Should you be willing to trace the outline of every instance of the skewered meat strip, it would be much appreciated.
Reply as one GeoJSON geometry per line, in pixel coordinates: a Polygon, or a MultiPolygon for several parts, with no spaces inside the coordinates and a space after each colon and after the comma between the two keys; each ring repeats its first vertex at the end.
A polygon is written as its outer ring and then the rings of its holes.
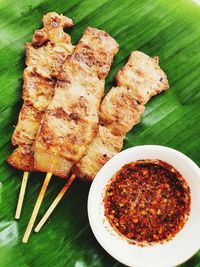
{"type": "Polygon", "coordinates": [[[26,171],[34,171],[32,144],[33,145],[44,111],[53,97],[55,85],[55,80],[67,56],[72,53],[73,49],[71,42],[70,36],[63,31],[63,27],[72,27],[72,20],[62,15],[59,15],[54,12],[49,12],[43,18],[43,28],[35,31],[32,42],[25,45],[26,49],[26,62],[27,68],[24,70],[23,77],[24,82],[23,87],[23,98],[24,102],[19,116],[18,123],[13,134],[12,139],[13,145],[18,146],[6,161],[14,167],[26,171]]]}
{"type": "Polygon", "coordinates": [[[100,102],[104,92],[104,83],[114,57],[118,50],[118,45],[116,41],[105,32],[94,28],[87,28],[83,36],[77,45],[71,57],[68,57],[59,76],[59,79],[56,86],[54,98],[46,110],[34,145],[34,161],[36,170],[46,172],[50,172],[65,179],[73,163],[80,159],[85,151],[87,146],[91,143],[98,130],[98,113],[100,102]]]}
{"type": "Polygon", "coordinates": [[[73,49],[70,36],[63,31],[63,28],[69,28],[73,26],[73,23],[71,19],[62,15],[58,15],[56,12],[51,12],[46,14],[43,18],[43,23],[44,27],[40,30],[36,30],[31,43],[26,43],[25,48],[26,46],[26,65],[31,66],[35,69],[37,73],[44,77],[49,78],[57,77],[67,56],[72,53],[73,49]]]}
{"type": "Polygon", "coordinates": [[[102,102],[100,108],[100,121],[99,132],[87,150],[85,155],[78,163],[73,166],[72,172],[81,178],[92,181],[99,170],[107,161],[121,150],[123,146],[123,141],[127,132],[131,130],[132,127],[140,122],[140,118],[144,110],[144,106],[149,100],[153,96],[169,88],[166,75],[160,68],[158,64],[159,57],[152,58],[143,53],[138,51],[131,52],[131,54],[126,65],[116,74],[116,83],[117,87],[113,87],[105,97],[102,102]]]}

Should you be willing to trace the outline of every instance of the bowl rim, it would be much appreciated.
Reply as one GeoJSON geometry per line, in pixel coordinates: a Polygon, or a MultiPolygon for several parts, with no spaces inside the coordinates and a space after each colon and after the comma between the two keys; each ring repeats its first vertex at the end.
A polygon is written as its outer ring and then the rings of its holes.
{"type": "MultiPolygon", "coordinates": [[[[192,167],[193,172],[196,173],[199,178],[198,182],[199,184],[199,189],[200,187],[200,169],[197,164],[184,154],[176,149],[165,146],[157,145],[139,145],[141,146],[137,146],[125,149],[117,154],[112,158],[100,169],[95,178],[91,186],[89,191],[87,207],[89,222],[93,233],[95,237],[100,244],[109,254],[120,262],[128,266],[133,266],[132,263],[136,267],[143,267],[145,266],[139,264],[139,265],[129,261],[123,258],[123,259],[108,246],[105,245],[99,237],[100,232],[99,234],[98,232],[93,224],[92,208],[93,204],[93,195],[95,194],[94,190],[95,186],[100,178],[100,177],[104,171],[105,170],[109,168],[110,164],[117,160],[115,159],[119,159],[123,156],[126,156],[126,154],[138,149],[140,150],[145,149],[152,149],[160,151],[163,153],[171,152],[174,157],[178,156],[180,159],[184,161],[184,164],[186,164],[192,167]]],[[[176,264],[181,264],[183,263],[192,257],[196,253],[197,253],[200,248],[200,243],[199,246],[191,255],[176,264]]],[[[159,267],[169,267],[169,265],[163,264],[163,265],[159,267]]],[[[116,168],[115,172],[117,172],[121,167],[117,168],[116,168]]],[[[108,183],[112,176],[110,176],[106,184],[108,183]]],[[[173,166],[173,164],[169,163],[170,164],[173,166]]],[[[191,193],[191,197],[192,199],[192,195],[191,193]]],[[[158,158],[156,159],[159,159],[159,155],[158,158]]]]}

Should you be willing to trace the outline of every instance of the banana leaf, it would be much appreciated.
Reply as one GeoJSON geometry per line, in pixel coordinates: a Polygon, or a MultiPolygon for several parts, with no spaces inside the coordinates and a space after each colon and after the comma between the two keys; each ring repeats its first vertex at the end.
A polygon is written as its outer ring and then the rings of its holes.
{"type": "MultiPolygon", "coordinates": [[[[74,44],[78,41],[87,26],[97,27],[105,30],[115,38],[120,45],[120,50],[115,59],[110,73],[106,81],[106,92],[112,87],[114,75],[126,61],[128,56],[132,50],[140,50],[152,56],[156,55],[160,56],[160,64],[167,74],[169,79],[170,87],[169,91],[154,98],[147,105],[141,123],[132,130],[127,136],[124,143],[124,148],[146,144],[156,144],[165,145],[179,150],[187,155],[198,164],[200,164],[200,74],[200,5],[188,0],[158,0],[154,1],[146,0],[94,0],[70,0],[46,0],[0,0],[0,135],[0,201],[0,267],[16,266],[27,267],[51,266],[58,267],[66,266],[73,267],[112,267],[123,266],[104,251],[95,239],[89,226],[86,207],[89,185],[76,180],[39,234],[32,234],[27,244],[22,244],[21,239],[30,216],[45,175],[37,173],[32,174],[29,180],[21,220],[15,222],[14,215],[22,176],[22,172],[14,170],[4,161],[13,149],[10,140],[18,115],[22,103],[21,99],[22,89],[22,74],[24,67],[24,42],[30,41],[34,30],[41,27],[41,18],[47,11],[56,11],[72,18],[75,25],[70,34],[74,44]]],[[[50,184],[40,211],[38,218],[42,216],[65,182],[55,176],[50,184]]],[[[181,266],[187,267],[200,267],[200,251],[191,259],[181,266]]]]}

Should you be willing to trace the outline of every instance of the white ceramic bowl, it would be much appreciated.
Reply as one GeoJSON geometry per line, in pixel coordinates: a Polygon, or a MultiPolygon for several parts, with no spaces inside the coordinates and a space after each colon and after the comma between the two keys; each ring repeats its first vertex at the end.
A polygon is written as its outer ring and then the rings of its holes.
{"type": "Polygon", "coordinates": [[[89,221],[93,232],[96,238],[101,245],[109,254],[122,263],[128,266],[139,267],[170,267],[175,266],[184,262],[196,253],[200,248],[200,168],[189,158],[180,152],[170,148],[156,145],[144,145],[126,149],[115,156],[104,165],[95,178],[90,190],[88,200],[88,211],[89,221]],[[159,159],[165,161],[175,167],[183,176],[189,185],[191,192],[191,209],[189,218],[182,230],[170,241],[160,245],[142,247],[135,245],[129,244],[126,239],[119,236],[112,228],[109,223],[105,218],[104,213],[104,207],[102,202],[103,198],[103,193],[110,178],[125,164],[140,159],[159,159]]]}

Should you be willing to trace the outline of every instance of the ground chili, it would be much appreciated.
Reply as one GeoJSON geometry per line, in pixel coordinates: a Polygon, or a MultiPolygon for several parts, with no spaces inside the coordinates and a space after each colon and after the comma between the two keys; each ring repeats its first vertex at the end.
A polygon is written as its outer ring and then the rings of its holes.
{"type": "Polygon", "coordinates": [[[173,167],[165,162],[158,160],[141,160],[129,163],[123,166],[112,178],[110,182],[105,189],[104,200],[105,216],[116,230],[123,235],[134,242],[142,245],[149,244],[153,242],[161,242],[171,240],[183,227],[188,217],[190,210],[190,205],[191,201],[190,194],[190,190],[186,182],[179,172],[173,167]]]}

